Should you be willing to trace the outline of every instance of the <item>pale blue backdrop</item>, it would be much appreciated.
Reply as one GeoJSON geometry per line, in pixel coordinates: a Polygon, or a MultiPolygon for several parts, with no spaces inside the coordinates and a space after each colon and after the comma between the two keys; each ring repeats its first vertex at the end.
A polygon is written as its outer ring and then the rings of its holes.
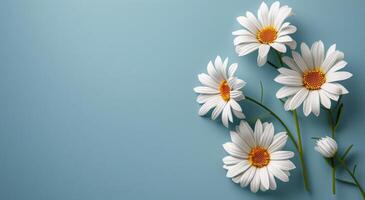
{"type": "MultiPolygon", "coordinates": [[[[289,200],[322,199],[361,199],[357,189],[348,185],[338,184],[338,196],[334,198],[330,193],[330,170],[321,157],[314,152],[311,136],[321,136],[330,133],[324,113],[317,121],[312,117],[303,120],[304,144],[309,170],[312,193],[304,193],[300,168],[293,172],[289,183],[280,183],[277,191],[253,194],[247,189],[243,189],[226,178],[221,160],[226,154],[221,146],[229,140],[227,129],[219,123],[197,115],[199,106],[195,101],[196,96],[191,88],[199,84],[196,75],[206,70],[206,64],[218,54],[230,57],[230,61],[240,63],[237,75],[248,82],[244,93],[259,98],[259,80],[263,81],[265,88],[264,101],[278,112],[293,129],[291,115],[284,111],[274,95],[279,85],[273,82],[276,72],[267,66],[260,68],[256,66],[256,54],[239,58],[234,52],[231,32],[239,28],[235,18],[248,10],[256,12],[260,2],[255,0],[86,0],[0,0],[0,200],[79,200],[150,199],[163,200],[208,199],[213,200],[272,199],[289,200]]],[[[342,149],[351,142],[355,145],[349,161],[358,163],[358,176],[365,185],[364,107],[365,71],[364,61],[365,43],[364,12],[365,2],[361,0],[341,1],[327,0],[285,1],[281,1],[293,7],[295,15],[288,20],[298,27],[295,39],[309,43],[322,39],[327,47],[334,42],[345,53],[349,71],[355,76],[343,84],[351,91],[345,98],[345,119],[337,132],[342,149]]],[[[245,101],[243,107],[249,119],[253,120],[258,108],[245,101]]],[[[276,131],[284,130],[276,122],[276,131]]],[[[287,149],[294,149],[289,143],[287,149]]]]}

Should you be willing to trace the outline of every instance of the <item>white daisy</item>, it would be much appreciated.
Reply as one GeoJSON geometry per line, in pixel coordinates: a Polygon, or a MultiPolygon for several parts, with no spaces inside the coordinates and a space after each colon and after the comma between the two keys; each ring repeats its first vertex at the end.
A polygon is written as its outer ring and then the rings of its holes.
{"type": "Polygon", "coordinates": [[[327,158],[331,158],[336,154],[338,147],[337,142],[332,138],[327,136],[322,138],[318,140],[317,140],[315,148],[315,150],[321,154],[323,156],[327,158]]]}
{"type": "Polygon", "coordinates": [[[277,185],[274,177],[288,183],[290,174],[289,171],[296,168],[295,166],[289,159],[293,157],[294,153],[290,151],[284,151],[280,150],[285,146],[288,137],[286,132],[281,132],[275,135],[274,134],[274,127],[272,123],[264,123],[262,124],[260,120],[256,120],[255,130],[252,129],[247,122],[241,121],[240,125],[236,127],[236,132],[232,131],[230,132],[232,142],[225,143],[223,147],[230,155],[223,158],[224,168],[228,170],[226,175],[228,178],[232,178],[233,182],[239,183],[241,187],[245,187],[249,185],[252,192],[256,192],[260,189],[261,191],[272,190],[276,189],[277,185]]]}
{"type": "Polygon", "coordinates": [[[250,12],[246,12],[246,16],[237,17],[237,20],[245,29],[235,31],[231,34],[235,35],[234,43],[236,51],[239,56],[244,56],[258,49],[258,53],[257,62],[259,66],[266,64],[268,53],[271,47],[279,52],[286,53],[286,45],[293,49],[296,49],[296,42],[288,35],[296,32],[297,28],[284,20],[292,14],[292,8],[285,5],[280,7],[280,3],[277,1],[272,4],[270,8],[263,2],[260,7],[257,14],[258,19],[250,12]]]}
{"type": "Polygon", "coordinates": [[[284,106],[286,110],[293,110],[299,107],[303,102],[303,112],[307,117],[312,111],[317,117],[320,113],[320,104],[322,104],[325,108],[330,109],[331,105],[330,99],[337,101],[340,95],[347,94],[348,90],[343,86],[336,82],[350,78],[352,74],[345,71],[339,71],[348,64],[344,61],[344,54],[336,49],[336,44],[332,45],[325,55],[325,49],[322,41],[318,41],[312,45],[311,49],[304,43],[301,44],[301,55],[293,50],[292,55],[293,58],[285,57],[282,58],[283,62],[291,68],[281,68],[277,70],[282,73],[273,80],[284,85],[276,94],[276,98],[284,98],[288,97],[284,106]]]}
{"type": "Polygon", "coordinates": [[[203,104],[198,112],[200,116],[206,115],[210,110],[214,108],[211,117],[214,121],[222,112],[222,121],[224,126],[228,127],[228,121],[233,122],[232,112],[239,120],[244,118],[241,107],[237,102],[243,100],[244,96],[241,90],[239,89],[243,88],[246,82],[234,76],[236,70],[238,66],[236,63],[231,64],[227,71],[228,59],[227,57],[222,63],[221,57],[217,56],[213,65],[212,61],[210,61],[207,66],[208,74],[203,73],[198,75],[199,80],[203,86],[194,87],[194,91],[199,94],[197,98],[197,103],[203,104]]]}

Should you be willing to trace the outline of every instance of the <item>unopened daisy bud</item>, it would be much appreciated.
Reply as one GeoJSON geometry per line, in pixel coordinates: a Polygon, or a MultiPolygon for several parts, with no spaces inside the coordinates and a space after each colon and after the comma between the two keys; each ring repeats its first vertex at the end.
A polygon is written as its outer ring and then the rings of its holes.
{"type": "Polygon", "coordinates": [[[315,150],[321,154],[323,156],[327,158],[331,158],[336,154],[338,147],[336,141],[330,137],[327,136],[322,138],[318,140],[317,140],[315,148],[315,150]]]}

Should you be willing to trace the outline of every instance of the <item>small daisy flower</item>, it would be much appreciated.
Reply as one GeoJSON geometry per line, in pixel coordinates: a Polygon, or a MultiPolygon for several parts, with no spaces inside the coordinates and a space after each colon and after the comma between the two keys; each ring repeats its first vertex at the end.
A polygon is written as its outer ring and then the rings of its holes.
{"type": "Polygon", "coordinates": [[[288,137],[286,132],[281,132],[275,135],[274,134],[274,127],[272,123],[264,123],[262,124],[260,120],[256,120],[255,130],[252,129],[247,122],[241,121],[235,132],[234,130],[230,132],[232,142],[225,143],[223,146],[226,152],[230,155],[223,158],[224,165],[223,167],[228,170],[226,176],[236,183],[239,183],[241,187],[245,187],[250,184],[251,191],[255,193],[260,189],[261,191],[272,190],[276,190],[277,186],[275,178],[288,183],[290,174],[289,171],[295,169],[295,166],[289,159],[293,157],[294,153],[290,151],[284,151],[281,149],[285,146],[288,137]]]}
{"type": "Polygon", "coordinates": [[[303,102],[303,111],[306,117],[312,112],[317,116],[320,114],[320,104],[322,104],[325,108],[330,109],[331,105],[331,99],[337,101],[340,95],[347,94],[348,90],[343,86],[336,82],[351,78],[352,74],[345,71],[339,71],[348,64],[344,61],[344,54],[336,49],[336,45],[335,44],[330,47],[326,54],[323,42],[319,41],[312,45],[311,49],[304,43],[301,44],[301,55],[293,50],[292,55],[293,58],[285,57],[282,58],[283,62],[290,67],[277,69],[281,73],[273,80],[284,85],[276,94],[276,98],[284,98],[288,97],[285,103],[284,108],[287,110],[294,110],[300,106],[303,102]]]}
{"type": "Polygon", "coordinates": [[[241,106],[236,102],[243,100],[245,95],[239,90],[245,86],[246,82],[234,76],[236,70],[238,66],[236,63],[231,64],[227,71],[228,59],[227,57],[222,63],[222,59],[218,56],[217,56],[213,64],[211,60],[208,64],[207,67],[208,74],[203,73],[198,75],[199,80],[203,86],[194,87],[194,91],[199,94],[197,98],[197,102],[202,105],[199,111],[200,116],[206,115],[210,110],[214,108],[211,117],[214,121],[221,113],[222,121],[224,126],[228,127],[229,122],[227,121],[233,122],[233,117],[232,112],[237,118],[242,119],[245,117],[242,111],[241,106]]]}
{"type": "Polygon", "coordinates": [[[276,51],[284,53],[286,52],[286,45],[293,49],[296,49],[296,42],[288,35],[296,32],[297,28],[284,20],[292,14],[292,8],[286,6],[280,6],[280,3],[277,1],[272,4],[270,8],[263,2],[260,7],[257,14],[258,18],[257,18],[250,12],[246,12],[246,16],[237,17],[237,20],[245,29],[238,30],[231,33],[235,36],[234,43],[236,51],[239,56],[244,56],[258,49],[258,53],[257,62],[259,66],[263,66],[267,61],[268,52],[272,46],[276,51]]]}
{"type": "Polygon", "coordinates": [[[327,136],[322,138],[318,140],[317,139],[316,145],[314,149],[318,152],[323,156],[327,158],[331,158],[336,154],[338,147],[338,146],[335,140],[330,137],[327,136]]]}

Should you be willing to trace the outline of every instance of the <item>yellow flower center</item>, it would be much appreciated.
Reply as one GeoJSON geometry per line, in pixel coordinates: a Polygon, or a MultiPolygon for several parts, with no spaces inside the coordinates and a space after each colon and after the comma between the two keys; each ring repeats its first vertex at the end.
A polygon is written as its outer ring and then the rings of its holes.
{"type": "Polygon", "coordinates": [[[277,30],[272,26],[268,26],[258,31],[257,35],[257,39],[258,39],[260,43],[265,44],[273,43],[277,38],[277,30]]]}
{"type": "Polygon", "coordinates": [[[325,74],[319,69],[315,69],[308,71],[303,74],[303,83],[304,87],[310,90],[316,90],[320,89],[322,85],[326,82],[325,74]]]}
{"type": "Polygon", "coordinates": [[[230,100],[230,88],[227,81],[226,80],[222,80],[220,84],[219,83],[219,87],[218,89],[220,92],[220,94],[223,100],[227,102],[230,100]]]}
{"type": "Polygon", "coordinates": [[[251,165],[256,166],[254,167],[260,168],[264,167],[268,165],[270,161],[270,155],[266,148],[260,147],[256,147],[252,149],[248,156],[248,160],[250,161],[251,165]]]}

